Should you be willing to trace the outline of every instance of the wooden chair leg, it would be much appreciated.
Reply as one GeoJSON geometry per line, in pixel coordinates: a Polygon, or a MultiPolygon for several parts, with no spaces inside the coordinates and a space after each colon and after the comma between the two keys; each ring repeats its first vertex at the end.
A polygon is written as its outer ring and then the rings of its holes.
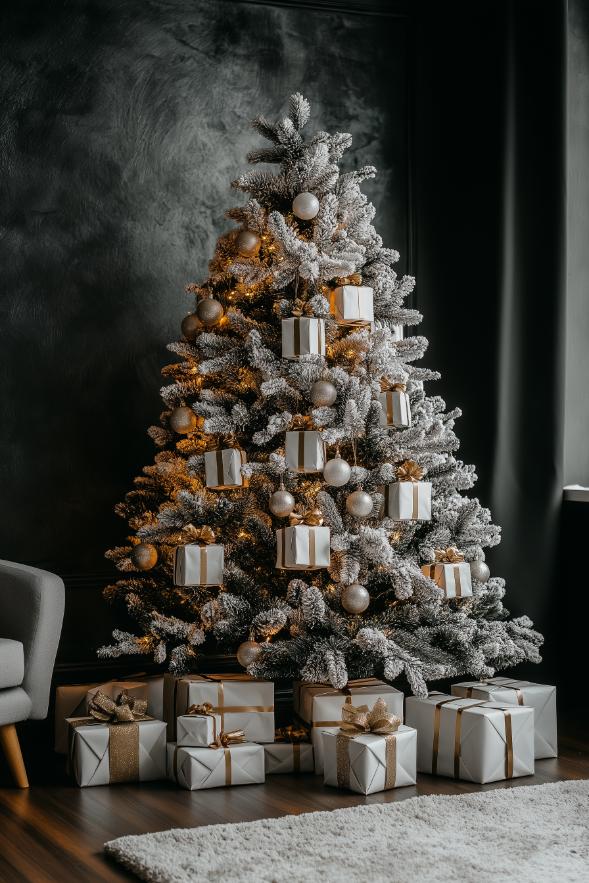
{"type": "Polygon", "coordinates": [[[17,786],[20,788],[29,788],[29,783],[16,729],[14,724],[0,726],[0,745],[6,758],[9,768],[17,786]]]}

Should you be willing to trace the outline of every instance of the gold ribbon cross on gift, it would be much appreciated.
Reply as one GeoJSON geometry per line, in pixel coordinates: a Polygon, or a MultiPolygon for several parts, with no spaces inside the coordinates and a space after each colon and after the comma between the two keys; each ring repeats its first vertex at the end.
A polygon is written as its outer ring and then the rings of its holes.
{"type": "Polygon", "coordinates": [[[336,758],[338,787],[349,788],[350,784],[350,766],[349,743],[357,735],[365,734],[382,735],[385,740],[385,790],[394,788],[396,779],[396,733],[401,723],[400,718],[389,712],[385,699],[378,698],[371,709],[366,705],[356,707],[346,701],[342,708],[342,723],[339,733],[336,738],[336,758]]]}
{"type": "MultiPolygon", "coordinates": [[[[435,564],[430,565],[430,578],[434,579],[436,564],[453,564],[457,565],[464,562],[464,556],[455,546],[450,546],[445,549],[438,548],[434,550],[435,560],[435,564]]],[[[459,566],[454,566],[453,571],[455,587],[455,597],[460,598],[462,594],[462,590],[459,566]]]]}
{"type": "Polygon", "coordinates": [[[417,520],[419,511],[419,488],[418,484],[424,476],[424,471],[422,467],[414,461],[410,460],[405,460],[396,466],[396,477],[399,482],[412,482],[412,520],[417,520]]]}
{"type": "Polygon", "coordinates": [[[110,784],[139,780],[139,722],[152,719],[146,714],[148,701],[128,696],[123,690],[114,700],[98,689],[89,705],[89,714],[92,718],[87,721],[88,724],[107,724],[109,732],[109,780],[110,784]]]}

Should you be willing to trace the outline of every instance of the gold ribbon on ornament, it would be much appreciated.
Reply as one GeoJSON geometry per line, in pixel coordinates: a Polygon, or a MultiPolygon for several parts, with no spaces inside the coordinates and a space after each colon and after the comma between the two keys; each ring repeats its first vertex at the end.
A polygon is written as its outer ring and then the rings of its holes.
{"type": "Polygon", "coordinates": [[[404,383],[397,381],[390,381],[388,378],[384,377],[380,380],[381,391],[397,391],[406,392],[406,386],[404,383]]]}
{"type": "Polygon", "coordinates": [[[216,538],[214,530],[209,525],[204,525],[197,528],[194,524],[189,524],[182,530],[186,537],[195,542],[201,542],[206,545],[214,543],[216,538]]]}
{"type": "Polygon", "coordinates": [[[396,466],[396,475],[397,481],[404,482],[409,481],[414,482],[418,482],[424,477],[424,469],[414,461],[410,460],[405,460],[396,466]]]}
{"type": "Polygon", "coordinates": [[[231,745],[246,743],[246,738],[245,731],[240,729],[240,730],[225,732],[222,731],[210,747],[213,748],[226,748],[231,745]]]}
{"type": "Polygon", "coordinates": [[[349,744],[358,735],[369,733],[375,735],[381,735],[385,741],[385,790],[394,788],[396,780],[396,733],[401,723],[400,718],[393,714],[389,713],[386,701],[379,697],[371,710],[367,705],[355,707],[347,700],[342,709],[342,723],[339,733],[336,738],[336,762],[338,787],[349,788],[350,784],[350,770],[351,764],[349,750],[349,744]]]}
{"type": "Polygon", "coordinates": [[[464,561],[464,556],[455,546],[450,546],[445,549],[435,549],[434,552],[436,562],[443,563],[456,563],[464,561]]]}
{"type": "Polygon", "coordinates": [[[324,519],[322,511],[317,507],[314,508],[310,508],[302,512],[294,510],[289,516],[289,522],[290,526],[294,526],[302,524],[312,526],[322,526],[324,519]]]}
{"type": "Polygon", "coordinates": [[[362,285],[362,275],[358,273],[354,273],[347,276],[341,277],[336,277],[335,281],[337,286],[351,285],[358,286],[362,285]]]}
{"type": "MultiPolygon", "coordinates": [[[[438,570],[440,565],[453,564],[457,565],[464,562],[464,556],[456,547],[450,546],[445,549],[435,549],[434,552],[436,563],[424,566],[424,572],[441,587],[445,589],[445,585],[440,585],[440,581],[443,575],[442,571],[438,570]]],[[[455,597],[459,598],[462,597],[462,592],[460,570],[460,566],[454,566],[453,571],[455,590],[455,597]]]]}

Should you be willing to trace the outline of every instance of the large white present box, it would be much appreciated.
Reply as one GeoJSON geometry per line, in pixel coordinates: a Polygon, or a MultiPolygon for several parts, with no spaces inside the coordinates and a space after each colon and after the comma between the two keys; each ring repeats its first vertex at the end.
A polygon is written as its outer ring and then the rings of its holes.
{"type": "Polygon", "coordinates": [[[168,761],[168,776],[177,782],[180,787],[190,790],[196,790],[236,785],[243,785],[261,783],[265,782],[264,753],[263,746],[249,742],[216,749],[205,747],[180,747],[173,743],[168,743],[167,749],[168,761]]]}
{"type": "Polygon", "coordinates": [[[78,785],[82,787],[104,785],[133,781],[147,781],[166,778],[166,724],[159,720],[145,720],[113,724],[97,722],[92,718],[67,719],[70,730],[70,749],[69,753],[70,767],[78,785]]]}
{"type": "Polygon", "coordinates": [[[205,474],[205,482],[207,487],[217,489],[228,489],[247,486],[248,482],[242,475],[241,466],[247,462],[245,451],[235,448],[228,448],[205,452],[204,456],[205,474]]]}
{"type": "Polygon", "coordinates": [[[181,715],[177,716],[176,731],[176,744],[180,747],[209,747],[214,744],[220,734],[217,730],[217,723],[214,714],[194,714],[181,715]]]}
{"type": "Polygon", "coordinates": [[[265,771],[267,775],[306,772],[314,772],[314,755],[312,743],[306,742],[274,742],[276,743],[263,745],[265,758],[265,771]]]}
{"type": "Polygon", "coordinates": [[[287,431],[285,439],[285,456],[288,469],[296,472],[307,473],[321,472],[325,464],[325,444],[319,432],[314,430],[303,430],[299,431],[287,431]]]}
{"type": "Polygon", "coordinates": [[[388,484],[385,488],[385,516],[397,521],[414,520],[424,521],[431,520],[431,483],[419,481],[401,481],[388,484]]]}
{"type": "Polygon", "coordinates": [[[164,717],[168,725],[168,741],[176,741],[177,717],[186,713],[190,706],[208,703],[216,721],[217,733],[243,730],[248,741],[264,743],[274,741],[275,724],[274,719],[274,685],[272,681],[257,680],[245,674],[233,675],[189,675],[178,677],[166,674],[164,684],[164,717]]]}
{"type": "Polygon", "coordinates": [[[378,399],[381,405],[380,421],[380,425],[384,427],[405,428],[411,427],[412,422],[409,396],[404,390],[404,388],[395,388],[390,390],[385,390],[379,393],[378,399]]]}
{"type": "Polygon", "coordinates": [[[323,772],[323,745],[321,733],[325,731],[338,732],[342,723],[342,707],[347,702],[357,706],[365,704],[371,706],[381,697],[387,704],[388,711],[403,720],[403,704],[404,694],[395,688],[375,678],[367,678],[349,682],[346,688],[339,690],[325,684],[307,683],[299,681],[294,683],[293,698],[295,714],[303,721],[311,726],[311,740],[313,745],[315,762],[315,771],[318,775],[323,772]]]}
{"type": "Polygon", "coordinates": [[[410,727],[401,725],[395,733],[386,736],[369,733],[365,733],[353,736],[331,731],[322,732],[323,748],[324,784],[344,788],[363,794],[367,794],[415,784],[416,780],[416,762],[417,732],[410,727]]]}
{"type": "Polygon", "coordinates": [[[485,783],[534,774],[534,709],[523,706],[504,705],[460,698],[434,692],[426,698],[408,697],[406,701],[406,722],[417,729],[417,771],[480,783],[485,783]]]}
{"type": "Polygon", "coordinates": [[[224,546],[220,544],[210,544],[206,545],[191,543],[177,547],[175,551],[174,572],[174,584],[178,586],[219,586],[223,585],[224,559],[224,546]]]}
{"type": "Polygon", "coordinates": [[[472,596],[472,587],[470,567],[468,563],[462,561],[453,563],[435,563],[422,565],[421,569],[424,574],[435,582],[437,586],[443,589],[446,598],[458,598],[472,596]]]}
{"type": "Polygon", "coordinates": [[[304,355],[325,355],[325,328],[323,319],[308,317],[283,319],[281,324],[282,336],[282,354],[283,358],[295,360],[304,355]]]}
{"type": "Polygon", "coordinates": [[[314,570],[330,566],[330,528],[323,526],[312,526],[302,524],[276,530],[277,555],[276,562],[276,567],[281,569],[302,570],[314,570]]]}
{"type": "Polygon", "coordinates": [[[374,319],[373,298],[373,289],[368,286],[342,285],[333,290],[330,295],[330,311],[332,315],[339,324],[350,325],[363,325],[372,323],[374,319]]]}
{"type": "Polygon", "coordinates": [[[495,677],[482,681],[470,681],[453,684],[451,690],[453,695],[511,705],[529,706],[534,709],[534,725],[535,729],[534,746],[536,759],[555,757],[558,755],[556,701],[556,687],[527,681],[500,677],[495,677]]]}

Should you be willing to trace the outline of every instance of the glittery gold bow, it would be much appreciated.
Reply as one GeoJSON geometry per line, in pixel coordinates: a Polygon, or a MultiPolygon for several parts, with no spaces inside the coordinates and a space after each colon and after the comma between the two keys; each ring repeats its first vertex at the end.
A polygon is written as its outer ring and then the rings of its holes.
{"type": "Polygon", "coordinates": [[[146,700],[129,697],[125,692],[121,692],[114,700],[98,689],[89,704],[89,714],[98,721],[109,723],[122,723],[146,719],[147,704],[146,700]]]}
{"type": "Polygon", "coordinates": [[[406,460],[396,466],[396,476],[398,481],[407,481],[416,482],[422,480],[425,471],[418,464],[411,460],[406,460]]]}
{"type": "Polygon", "coordinates": [[[184,529],[184,534],[192,540],[202,542],[206,544],[211,544],[215,542],[215,532],[210,526],[204,525],[198,528],[191,524],[189,524],[184,529]]]}
{"type": "Polygon", "coordinates": [[[435,549],[434,552],[436,562],[443,563],[456,563],[464,561],[464,555],[455,547],[451,546],[444,549],[435,549]]]}
{"type": "Polygon", "coordinates": [[[286,742],[295,744],[309,741],[309,730],[303,726],[288,725],[275,730],[275,742],[286,742]]]}
{"type": "Polygon", "coordinates": [[[308,415],[296,414],[293,418],[290,426],[294,429],[308,429],[313,427],[314,425],[312,418],[308,415]]]}
{"type": "Polygon", "coordinates": [[[387,378],[382,377],[380,383],[381,387],[381,391],[405,391],[406,387],[405,383],[395,381],[391,381],[387,378]]]}
{"type": "Polygon", "coordinates": [[[186,710],[185,714],[188,715],[210,716],[212,712],[213,708],[212,704],[206,702],[201,704],[193,704],[186,710]]]}
{"type": "Polygon", "coordinates": [[[390,713],[384,699],[378,698],[370,711],[367,705],[356,707],[348,703],[344,704],[342,708],[342,719],[343,723],[339,730],[350,735],[364,733],[371,733],[381,735],[387,735],[396,732],[402,721],[395,715],[390,713]]]}
{"type": "Polygon", "coordinates": [[[324,520],[322,511],[318,508],[312,508],[314,509],[309,509],[304,512],[293,511],[289,516],[289,522],[291,526],[303,524],[311,526],[318,526],[322,525],[324,520]]]}
{"type": "Polygon", "coordinates": [[[362,277],[359,273],[355,273],[348,276],[342,277],[337,277],[335,281],[336,281],[337,286],[352,285],[360,286],[362,283],[362,277]]]}
{"type": "Polygon", "coordinates": [[[216,739],[214,743],[211,747],[222,748],[226,748],[231,745],[236,744],[244,743],[246,740],[245,732],[242,730],[237,730],[233,731],[225,732],[222,731],[216,739]]]}

